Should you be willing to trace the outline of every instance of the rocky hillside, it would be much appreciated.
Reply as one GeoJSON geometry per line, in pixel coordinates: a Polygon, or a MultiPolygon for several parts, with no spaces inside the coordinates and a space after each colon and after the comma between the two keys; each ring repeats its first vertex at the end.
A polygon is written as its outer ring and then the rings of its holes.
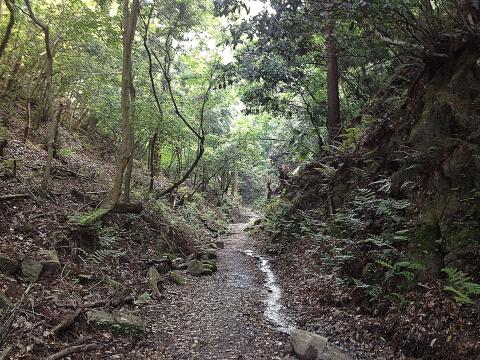
{"type": "Polygon", "coordinates": [[[480,353],[479,332],[475,325],[479,306],[480,243],[478,202],[479,198],[480,150],[480,50],[477,39],[467,38],[446,41],[443,48],[450,55],[426,60],[424,66],[397,73],[380,93],[365,116],[353,120],[357,131],[345,131],[342,141],[334,151],[326,149],[321,157],[283,184],[283,194],[272,202],[267,209],[265,220],[259,225],[271,252],[278,255],[278,269],[283,275],[291,304],[296,307],[309,326],[315,328],[310,319],[319,312],[323,321],[332,322],[331,311],[339,312],[352,321],[352,327],[322,326],[329,336],[350,337],[357,345],[371,337],[374,348],[379,337],[405,355],[436,359],[475,359],[480,353]],[[406,96],[400,96],[406,80],[408,84],[406,96]]]}
{"type": "MultiPolygon", "coordinates": [[[[154,304],[166,288],[183,285],[185,274],[207,275],[216,270],[214,240],[225,228],[234,207],[215,208],[199,195],[189,209],[183,208],[172,209],[167,203],[139,190],[149,181],[140,167],[134,175],[134,199],[143,203],[142,207],[121,214],[122,209],[108,215],[100,223],[93,223],[89,220],[109,187],[114,169],[113,159],[101,149],[113,150],[102,136],[70,131],[62,127],[59,131],[60,145],[53,169],[53,187],[48,195],[37,190],[46,153],[40,144],[45,129],[40,128],[28,143],[21,142],[21,106],[16,115],[7,120],[3,129],[9,133],[7,144],[0,159],[0,236],[0,345],[5,345],[1,358],[21,359],[58,358],[56,353],[66,354],[86,351],[109,358],[121,358],[150,359],[157,356],[154,336],[145,304],[154,304]],[[93,343],[93,337],[104,339],[93,343]],[[104,348],[108,342],[108,353],[104,348]]],[[[162,186],[161,177],[155,185],[162,186]]]]}

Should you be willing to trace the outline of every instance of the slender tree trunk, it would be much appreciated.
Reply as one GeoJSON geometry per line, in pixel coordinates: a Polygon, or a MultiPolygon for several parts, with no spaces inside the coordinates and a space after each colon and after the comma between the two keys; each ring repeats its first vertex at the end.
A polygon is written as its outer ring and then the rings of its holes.
{"type": "Polygon", "coordinates": [[[162,197],[176,189],[187,180],[190,175],[197,165],[202,157],[205,149],[204,148],[204,139],[200,139],[200,146],[196,158],[182,177],[173,184],[168,188],[163,191],[159,196],[162,197]]]}
{"type": "Polygon", "coordinates": [[[130,10],[129,7],[129,0],[123,0],[123,59],[121,104],[122,112],[122,143],[117,157],[116,172],[114,180],[114,184],[109,194],[102,204],[103,207],[111,210],[119,200],[122,190],[124,172],[130,158],[133,154],[133,142],[131,138],[131,101],[130,97],[132,73],[132,48],[137,21],[140,7],[139,0],[133,0],[130,10]]]}
{"type": "Polygon", "coordinates": [[[46,89],[45,93],[46,97],[47,114],[50,125],[47,147],[47,157],[44,171],[41,184],[41,190],[45,192],[47,191],[53,162],[56,135],[60,116],[56,117],[55,118],[53,102],[53,86],[52,82],[53,66],[53,53],[52,44],[50,40],[50,31],[49,27],[35,16],[31,7],[29,0],[24,0],[28,10],[29,16],[36,25],[41,28],[44,34],[44,38],[46,55],[46,67],[45,71],[46,89]]]}
{"type": "Polygon", "coordinates": [[[66,105],[63,103],[61,103],[59,108],[55,117],[56,128],[55,129],[53,143],[53,158],[57,158],[58,142],[58,127],[61,122],[62,115],[66,109],[66,105]]]}
{"type": "Polygon", "coordinates": [[[30,126],[31,120],[31,102],[29,97],[27,100],[27,111],[25,121],[24,134],[23,138],[23,142],[24,144],[26,143],[28,139],[30,126]]]}
{"type": "Polygon", "coordinates": [[[149,162],[150,177],[149,192],[153,191],[156,165],[155,157],[156,151],[155,151],[157,139],[158,137],[158,132],[154,132],[150,141],[149,162]]]}
{"type": "Polygon", "coordinates": [[[228,192],[231,182],[231,177],[228,177],[226,182],[225,187],[223,190],[222,195],[222,200],[223,198],[228,192]]]}
{"type": "Polygon", "coordinates": [[[237,172],[235,169],[232,174],[231,187],[231,196],[233,199],[236,195],[238,191],[238,177],[237,172]]]}
{"type": "Polygon", "coordinates": [[[326,32],[326,46],[327,68],[327,96],[328,100],[327,121],[327,126],[330,141],[334,141],[341,127],[340,114],[339,85],[338,63],[335,34],[336,24],[333,9],[333,0],[326,0],[327,17],[326,32]]]}
{"type": "MultiPolygon", "coordinates": [[[[4,36],[0,44],[0,58],[1,58],[7,45],[12,32],[13,27],[15,23],[15,14],[13,4],[13,0],[5,0],[6,7],[8,8],[10,15],[9,14],[9,19],[4,36]]],[[[0,0],[0,8],[1,9],[2,5],[2,0],[0,0]]],[[[0,14],[2,11],[0,10],[0,14]]],[[[1,19],[1,14],[0,17],[1,19]]]]}
{"type": "MultiPolygon", "coordinates": [[[[132,126],[130,124],[129,131],[129,137],[128,139],[129,143],[129,147],[131,154],[127,164],[126,170],[124,178],[124,187],[123,200],[126,204],[130,202],[131,186],[131,179],[133,170],[133,166],[134,152],[136,147],[134,143],[134,134],[132,126]]],[[[133,82],[133,75],[131,71],[130,85],[130,107],[131,105],[130,114],[130,123],[134,123],[136,118],[135,103],[135,90],[133,82]]]]}

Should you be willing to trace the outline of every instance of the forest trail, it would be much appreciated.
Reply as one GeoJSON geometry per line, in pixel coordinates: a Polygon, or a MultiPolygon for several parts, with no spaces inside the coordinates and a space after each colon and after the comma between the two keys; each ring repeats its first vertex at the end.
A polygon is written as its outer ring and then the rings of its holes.
{"type": "Polygon", "coordinates": [[[283,359],[285,354],[289,352],[288,335],[278,330],[275,324],[269,321],[264,314],[269,293],[265,285],[265,280],[257,259],[244,253],[248,250],[248,240],[244,231],[247,223],[231,224],[229,233],[221,239],[225,242],[225,248],[218,251],[218,271],[214,275],[197,278],[186,276],[187,284],[182,287],[168,288],[165,293],[165,301],[151,307],[153,322],[152,326],[157,338],[159,351],[167,359],[283,359]]]}

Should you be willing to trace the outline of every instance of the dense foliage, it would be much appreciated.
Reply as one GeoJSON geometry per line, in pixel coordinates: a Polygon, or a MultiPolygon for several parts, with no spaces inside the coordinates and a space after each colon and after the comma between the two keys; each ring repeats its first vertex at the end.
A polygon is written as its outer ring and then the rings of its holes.
{"type": "MultiPolygon", "coordinates": [[[[306,242],[305,258],[314,261],[315,271],[332,275],[337,283],[350,290],[351,301],[374,316],[406,307],[409,294],[433,288],[466,310],[465,318],[478,314],[471,305],[478,305],[480,260],[480,176],[480,40],[480,4],[474,0],[260,0],[101,0],[0,0],[0,152],[13,137],[46,149],[48,156],[42,170],[41,195],[48,197],[55,177],[50,176],[52,161],[68,157],[76,149],[67,147],[66,138],[87,137],[89,146],[115,169],[110,191],[94,212],[77,214],[70,219],[75,226],[91,225],[118,206],[136,202],[151,203],[156,212],[179,216],[192,233],[205,228],[223,232],[227,219],[210,209],[215,204],[226,214],[242,201],[266,215],[254,226],[265,239],[271,252],[278,254],[296,250],[296,242],[306,242]],[[178,214],[170,214],[165,202],[175,208],[178,214]]],[[[111,250],[112,238],[101,232],[102,246],[87,261],[94,263],[123,255],[111,250]]],[[[436,356],[435,339],[417,341],[410,353],[416,356],[436,356]]],[[[1,169],[16,172],[18,159],[5,159],[1,169]]],[[[448,327],[442,323],[435,331],[448,327]]]]}

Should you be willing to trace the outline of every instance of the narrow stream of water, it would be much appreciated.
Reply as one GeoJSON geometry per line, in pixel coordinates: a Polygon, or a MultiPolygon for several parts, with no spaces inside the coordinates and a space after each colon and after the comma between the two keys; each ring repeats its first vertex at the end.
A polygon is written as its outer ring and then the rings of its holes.
{"type": "Polygon", "coordinates": [[[281,289],[277,283],[275,275],[272,270],[268,259],[260,255],[256,254],[251,250],[244,250],[245,254],[258,260],[259,262],[261,271],[265,274],[265,287],[268,293],[265,302],[266,307],[264,313],[265,317],[274,323],[279,331],[289,334],[295,328],[293,320],[289,316],[281,301],[282,293],[281,289]]]}

